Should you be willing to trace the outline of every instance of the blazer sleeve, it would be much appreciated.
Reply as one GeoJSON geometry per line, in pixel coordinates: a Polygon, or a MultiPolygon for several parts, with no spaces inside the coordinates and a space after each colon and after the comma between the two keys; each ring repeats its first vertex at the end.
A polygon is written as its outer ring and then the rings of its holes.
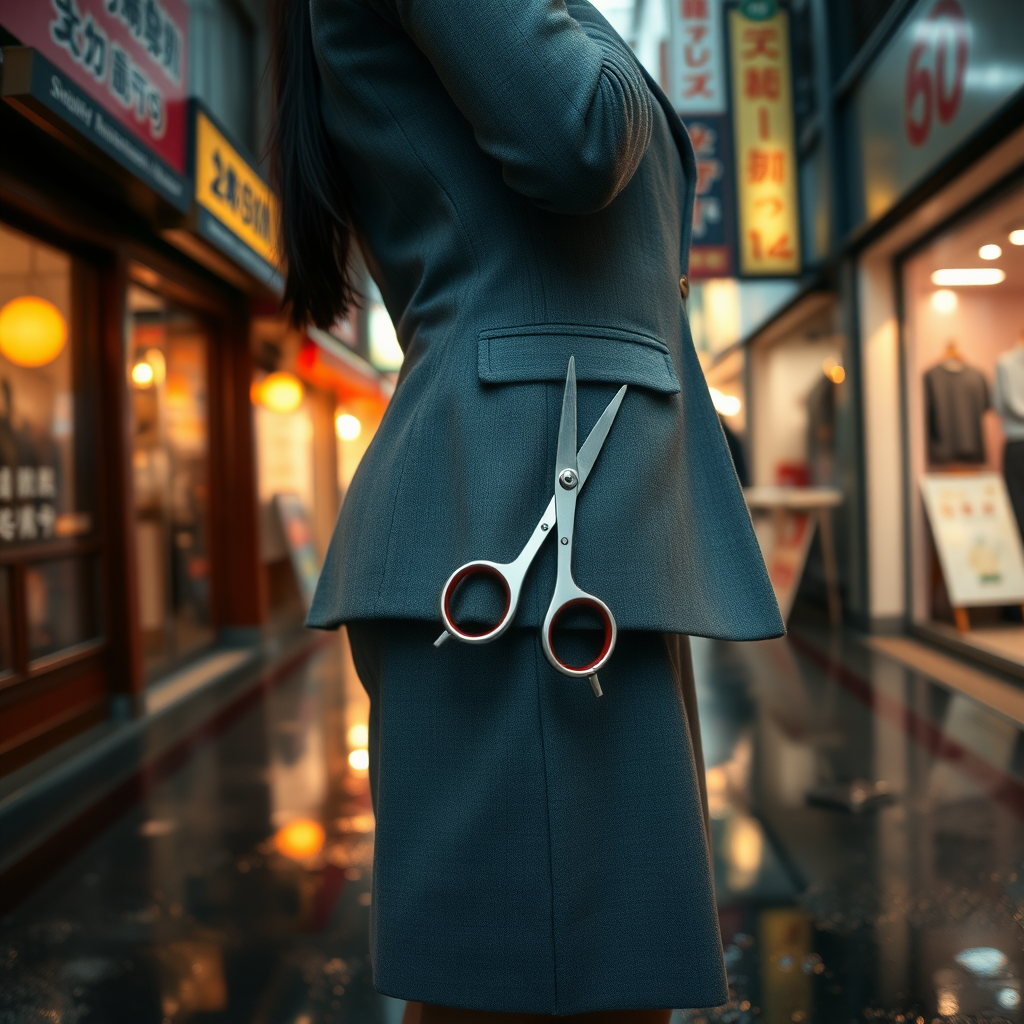
{"type": "Polygon", "coordinates": [[[632,52],[594,8],[577,0],[517,0],[369,0],[386,18],[398,22],[429,60],[452,99],[469,122],[482,149],[501,163],[505,184],[544,208],[563,213],[586,214],[606,207],[629,182],[650,142],[652,127],[652,98],[632,52]]]}

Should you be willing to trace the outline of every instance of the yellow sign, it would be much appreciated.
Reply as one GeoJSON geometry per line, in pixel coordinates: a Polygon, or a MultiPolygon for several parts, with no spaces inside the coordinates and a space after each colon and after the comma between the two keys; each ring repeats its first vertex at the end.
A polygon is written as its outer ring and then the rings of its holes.
{"type": "Polygon", "coordinates": [[[199,204],[270,265],[275,265],[277,260],[277,204],[269,185],[262,179],[201,110],[197,110],[195,116],[195,198],[199,204]]]}
{"type": "Polygon", "coordinates": [[[734,9],[729,12],[738,214],[740,274],[758,276],[785,276],[799,273],[801,264],[789,44],[788,14],[780,10],[768,19],[754,21],[734,9]]]}

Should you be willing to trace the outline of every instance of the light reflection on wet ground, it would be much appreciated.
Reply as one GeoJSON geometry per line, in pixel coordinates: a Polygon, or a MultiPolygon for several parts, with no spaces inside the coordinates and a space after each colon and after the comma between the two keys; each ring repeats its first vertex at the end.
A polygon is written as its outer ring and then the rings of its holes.
{"type": "MultiPolygon", "coordinates": [[[[1024,895],[1024,743],[1017,725],[855,643],[803,627],[788,640],[754,645],[694,642],[715,846],[715,873],[732,999],[722,1009],[677,1012],[673,1022],[810,1024],[1020,1021],[1024,895]]],[[[340,645],[325,648],[220,737],[198,745],[189,760],[0,925],[0,1024],[50,1022],[244,1022],[248,1024],[397,1024],[403,1005],[373,993],[366,954],[373,828],[363,754],[366,706],[340,645]]]]}

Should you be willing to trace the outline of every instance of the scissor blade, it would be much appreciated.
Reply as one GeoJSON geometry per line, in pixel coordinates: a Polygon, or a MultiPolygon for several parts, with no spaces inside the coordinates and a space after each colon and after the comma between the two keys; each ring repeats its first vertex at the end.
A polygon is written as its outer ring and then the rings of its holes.
{"type": "Polygon", "coordinates": [[[623,385],[610,402],[593,428],[578,453],[577,460],[577,470],[581,488],[586,481],[593,467],[613,424],[626,392],[627,386],[623,385]]]}
{"type": "Polygon", "coordinates": [[[570,356],[565,386],[556,453],[556,475],[567,469],[577,470],[577,394],[574,356],[570,356]]]}

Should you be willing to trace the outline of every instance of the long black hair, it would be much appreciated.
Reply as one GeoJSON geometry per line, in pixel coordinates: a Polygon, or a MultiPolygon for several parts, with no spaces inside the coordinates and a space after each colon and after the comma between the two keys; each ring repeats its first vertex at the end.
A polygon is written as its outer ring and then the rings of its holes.
{"type": "Polygon", "coordinates": [[[283,303],[295,325],[302,328],[309,322],[326,329],[347,311],[355,297],[347,272],[351,239],[346,182],[340,161],[327,132],[321,109],[321,84],[312,39],[309,0],[273,0],[272,56],[273,118],[269,150],[271,175],[280,203],[280,236],[286,279],[283,303]]]}

